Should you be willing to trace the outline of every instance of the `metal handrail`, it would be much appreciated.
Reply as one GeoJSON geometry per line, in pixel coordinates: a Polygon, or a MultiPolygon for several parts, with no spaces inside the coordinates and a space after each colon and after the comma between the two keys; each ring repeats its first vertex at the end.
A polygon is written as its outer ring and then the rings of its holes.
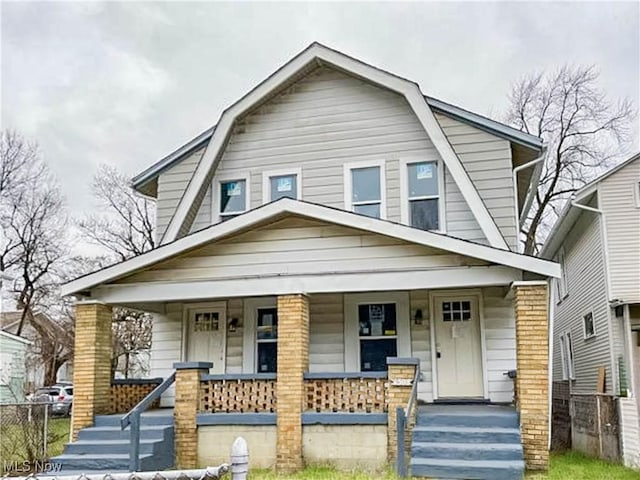
{"type": "Polygon", "coordinates": [[[419,381],[420,373],[419,365],[416,365],[411,392],[407,404],[405,408],[399,406],[396,409],[396,430],[397,438],[396,473],[401,478],[406,478],[408,475],[405,454],[405,429],[410,423],[411,416],[417,402],[417,385],[419,381]]]}
{"type": "Polygon", "coordinates": [[[140,461],[139,457],[140,443],[140,420],[141,414],[151,406],[175,381],[176,374],[175,371],[144,398],[123,417],[120,423],[122,431],[130,425],[129,461],[129,471],[136,472],[140,470],[140,461]]]}

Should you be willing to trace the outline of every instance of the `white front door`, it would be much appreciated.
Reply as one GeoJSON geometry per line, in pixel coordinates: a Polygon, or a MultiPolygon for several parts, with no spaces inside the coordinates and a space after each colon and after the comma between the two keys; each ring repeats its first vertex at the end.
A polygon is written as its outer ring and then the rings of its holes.
{"type": "Polygon", "coordinates": [[[455,398],[484,397],[484,388],[480,328],[477,300],[473,297],[456,296],[435,297],[434,314],[436,364],[437,370],[438,398],[455,398]]]}
{"type": "Polygon", "coordinates": [[[186,361],[204,361],[213,362],[213,373],[225,373],[225,349],[226,343],[225,339],[226,327],[226,309],[223,303],[215,306],[207,307],[189,308],[187,312],[188,314],[188,324],[186,357],[186,361]]]}

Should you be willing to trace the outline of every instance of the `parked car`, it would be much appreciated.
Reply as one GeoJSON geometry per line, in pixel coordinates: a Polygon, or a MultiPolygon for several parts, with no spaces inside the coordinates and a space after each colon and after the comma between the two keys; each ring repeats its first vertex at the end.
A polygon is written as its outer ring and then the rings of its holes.
{"type": "Polygon", "coordinates": [[[51,404],[50,410],[53,415],[59,415],[70,416],[72,407],[73,395],[73,384],[61,383],[51,386],[39,388],[31,397],[31,402],[46,402],[51,404]]]}

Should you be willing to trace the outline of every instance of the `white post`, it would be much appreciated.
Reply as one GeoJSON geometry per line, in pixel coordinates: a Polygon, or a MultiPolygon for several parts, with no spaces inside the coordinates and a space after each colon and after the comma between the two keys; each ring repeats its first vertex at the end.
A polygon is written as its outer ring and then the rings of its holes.
{"type": "Polygon", "coordinates": [[[231,452],[231,476],[232,480],[246,480],[248,475],[248,471],[249,455],[247,441],[243,438],[238,436],[232,445],[231,452]]]}

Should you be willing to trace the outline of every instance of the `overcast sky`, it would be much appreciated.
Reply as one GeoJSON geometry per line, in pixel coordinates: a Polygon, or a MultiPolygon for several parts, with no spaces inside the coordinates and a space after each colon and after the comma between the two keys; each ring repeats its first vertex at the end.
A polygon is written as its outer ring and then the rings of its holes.
{"type": "MultiPolygon", "coordinates": [[[[640,103],[640,4],[606,2],[596,3],[264,3],[52,3],[2,2],[1,127],[15,129],[40,143],[42,153],[60,181],[72,210],[81,211],[93,208],[88,184],[99,163],[113,163],[131,177],[215,123],[223,110],[311,42],[317,41],[419,83],[424,93],[498,119],[505,108],[509,85],[525,73],[543,69],[554,69],[564,63],[596,65],[601,73],[602,87],[613,97],[630,97],[636,106],[640,103]]],[[[638,149],[638,129],[636,125],[634,149],[638,149]]]]}

